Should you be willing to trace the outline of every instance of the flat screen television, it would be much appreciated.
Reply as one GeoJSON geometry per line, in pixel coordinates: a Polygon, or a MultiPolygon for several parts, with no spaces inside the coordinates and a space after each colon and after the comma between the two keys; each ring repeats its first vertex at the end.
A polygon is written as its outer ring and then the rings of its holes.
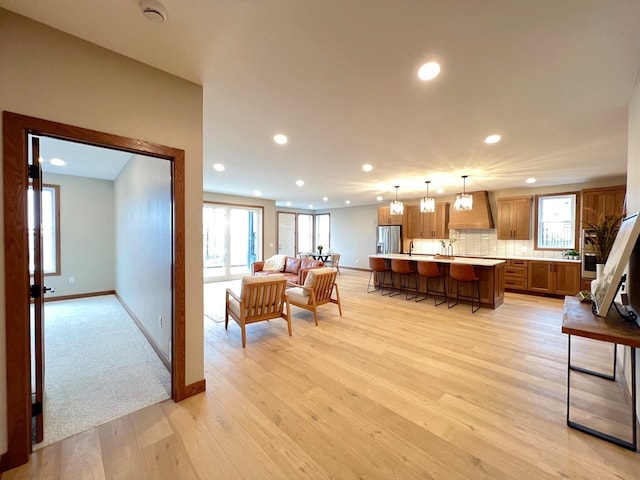
{"type": "Polygon", "coordinates": [[[602,272],[597,281],[592,282],[592,296],[594,303],[593,312],[597,315],[602,317],[606,316],[615,298],[625,269],[640,233],[640,221],[638,221],[638,212],[624,218],[602,272]]]}

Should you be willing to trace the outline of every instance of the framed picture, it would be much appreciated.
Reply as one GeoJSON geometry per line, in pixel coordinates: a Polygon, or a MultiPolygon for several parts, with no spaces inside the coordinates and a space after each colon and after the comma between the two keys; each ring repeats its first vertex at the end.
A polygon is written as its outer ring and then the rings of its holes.
{"type": "Polygon", "coordinates": [[[596,281],[592,282],[592,295],[594,303],[594,314],[605,318],[613,302],[618,290],[619,285],[625,269],[640,233],[640,221],[638,221],[638,213],[624,217],[608,258],[603,269],[602,274],[596,281]]]}

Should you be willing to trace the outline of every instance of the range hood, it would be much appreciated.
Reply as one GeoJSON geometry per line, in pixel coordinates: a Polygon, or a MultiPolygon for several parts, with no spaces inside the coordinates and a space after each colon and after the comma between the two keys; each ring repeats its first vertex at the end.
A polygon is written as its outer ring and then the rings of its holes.
{"type": "Polygon", "coordinates": [[[448,227],[450,229],[462,230],[477,229],[495,229],[493,220],[487,191],[477,191],[475,192],[467,192],[473,195],[473,206],[472,210],[456,210],[453,204],[450,208],[450,215],[448,227]]]}

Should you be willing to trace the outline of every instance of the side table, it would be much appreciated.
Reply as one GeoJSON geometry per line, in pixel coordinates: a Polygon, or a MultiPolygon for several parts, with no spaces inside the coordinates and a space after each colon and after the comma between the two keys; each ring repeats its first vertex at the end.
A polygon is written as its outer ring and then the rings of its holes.
{"type": "Polygon", "coordinates": [[[635,349],[640,346],[640,327],[634,323],[622,320],[613,308],[606,317],[597,317],[591,312],[591,303],[581,303],[576,297],[567,296],[564,303],[562,327],[562,333],[568,334],[567,387],[567,425],[571,427],[633,451],[637,450],[637,426],[638,418],[636,410],[636,354],[635,349]],[[570,416],[571,370],[597,376],[607,380],[615,381],[617,348],[618,344],[627,346],[631,348],[632,403],[631,407],[632,429],[632,442],[602,432],[571,420],[570,416]],[[615,343],[612,375],[585,369],[571,364],[571,339],[573,335],[611,343],[615,343]]]}

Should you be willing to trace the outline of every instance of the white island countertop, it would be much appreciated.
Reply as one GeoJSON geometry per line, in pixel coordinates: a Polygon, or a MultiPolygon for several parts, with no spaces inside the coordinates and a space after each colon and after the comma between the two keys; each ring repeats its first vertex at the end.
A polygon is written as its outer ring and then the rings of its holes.
{"type": "Polygon", "coordinates": [[[414,254],[375,254],[368,257],[390,259],[405,259],[415,261],[431,261],[440,263],[457,264],[466,264],[483,267],[491,267],[506,263],[506,261],[502,259],[487,258],[467,257],[441,257],[436,255],[414,254]]]}

